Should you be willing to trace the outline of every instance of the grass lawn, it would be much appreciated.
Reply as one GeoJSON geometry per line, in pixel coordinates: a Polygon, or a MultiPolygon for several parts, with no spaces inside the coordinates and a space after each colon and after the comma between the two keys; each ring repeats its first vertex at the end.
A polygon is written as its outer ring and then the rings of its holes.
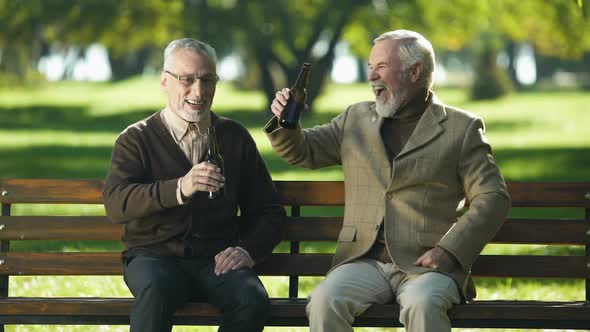
{"type": "MultiPolygon", "coordinates": [[[[117,135],[128,125],[153,113],[165,104],[165,95],[159,91],[158,78],[136,78],[116,84],[63,82],[51,84],[35,89],[0,90],[0,178],[104,178],[107,172],[112,146],[117,135]]],[[[514,181],[589,181],[590,177],[587,166],[590,162],[590,93],[568,92],[518,93],[496,101],[474,102],[467,100],[466,92],[458,89],[438,89],[437,95],[446,103],[469,110],[483,117],[486,122],[488,137],[494,149],[494,155],[506,179],[514,181]]],[[[311,171],[294,168],[276,157],[261,129],[270,117],[265,100],[261,93],[236,91],[230,84],[219,84],[213,108],[216,112],[239,121],[249,129],[275,179],[342,180],[343,176],[339,167],[311,171]]],[[[77,296],[81,294],[92,296],[131,296],[120,277],[16,277],[11,279],[11,295],[77,296]]],[[[488,280],[478,280],[478,299],[581,300],[584,287],[582,281],[552,280],[488,280]]],[[[314,106],[314,112],[303,117],[303,125],[307,127],[323,123],[340,113],[350,103],[373,98],[366,84],[354,85],[330,85],[314,106]]],[[[86,206],[76,207],[31,205],[14,208],[14,215],[47,214],[64,215],[81,213],[103,215],[102,206],[86,206]]],[[[533,254],[547,251],[556,255],[568,251],[583,254],[583,248],[561,247],[492,245],[486,248],[487,253],[533,254]]],[[[514,216],[532,215],[583,217],[583,211],[555,209],[529,211],[516,209],[511,212],[514,216]]],[[[33,251],[38,247],[79,250],[80,243],[25,243],[12,249],[33,251]]],[[[263,279],[271,296],[284,296],[288,293],[285,279],[268,277],[263,279]]],[[[49,331],[126,331],[126,327],[70,327],[49,328],[49,331]]],[[[81,248],[88,251],[120,250],[120,244],[94,242],[81,248]]],[[[318,282],[319,278],[303,278],[301,296],[305,296],[318,282]]],[[[48,331],[47,326],[11,326],[6,331],[48,331]]],[[[311,243],[304,246],[307,251],[332,250],[332,246],[311,243]]],[[[266,331],[303,331],[307,329],[267,328],[266,331]]],[[[194,331],[195,328],[176,327],[175,331],[194,331]]],[[[358,331],[378,331],[382,329],[358,329],[358,331]]],[[[325,210],[326,214],[334,213],[333,209],[325,210]]],[[[211,327],[202,331],[216,331],[211,327]]]]}

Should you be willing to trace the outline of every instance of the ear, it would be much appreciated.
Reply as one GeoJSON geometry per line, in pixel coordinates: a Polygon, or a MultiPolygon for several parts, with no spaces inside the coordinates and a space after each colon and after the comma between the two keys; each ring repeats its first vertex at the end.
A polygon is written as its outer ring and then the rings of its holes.
{"type": "Polygon", "coordinates": [[[163,71],[162,70],[160,83],[162,91],[167,91],[167,83],[168,75],[163,71]]]}
{"type": "Polygon", "coordinates": [[[412,83],[414,83],[418,81],[422,75],[422,74],[424,70],[424,64],[420,62],[417,62],[417,63],[410,67],[410,79],[412,83]]]}

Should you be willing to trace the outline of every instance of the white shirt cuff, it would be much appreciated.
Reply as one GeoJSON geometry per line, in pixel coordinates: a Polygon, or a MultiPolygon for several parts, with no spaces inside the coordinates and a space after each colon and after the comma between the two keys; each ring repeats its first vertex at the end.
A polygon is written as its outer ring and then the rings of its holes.
{"type": "Polygon", "coordinates": [[[179,205],[182,205],[187,204],[185,203],[187,202],[182,200],[181,187],[181,182],[182,178],[180,178],[177,183],[177,187],[176,194],[177,200],[179,205]]]}

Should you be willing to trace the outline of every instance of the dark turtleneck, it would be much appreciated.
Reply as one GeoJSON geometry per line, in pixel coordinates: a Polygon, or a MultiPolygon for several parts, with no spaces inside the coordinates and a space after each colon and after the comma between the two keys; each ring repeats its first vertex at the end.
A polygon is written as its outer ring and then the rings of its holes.
{"type": "Polygon", "coordinates": [[[389,161],[392,163],[395,156],[401,152],[415,128],[431,99],[431,95],[427,89],[419,93],[405,105],[391,118],[385,118],[381,127],[380,132],[389,157],[389,161]]]}
{"type": "MultiPolygon", "coordinates": [[[[380,129],[380,133],[382,138],[391,164],[393,164],[394,159],[401,151],[409,139],[417,125],[418,122],[432,100],[432,95],[427,89],[419,93],[406,104],[391,118],[385,118],[380,129]]],[[[375,242],[365,257],[375,259],[387,263],[392,262],[386,250],[384,234],[384,223],[382,223],[375,242]]]]}

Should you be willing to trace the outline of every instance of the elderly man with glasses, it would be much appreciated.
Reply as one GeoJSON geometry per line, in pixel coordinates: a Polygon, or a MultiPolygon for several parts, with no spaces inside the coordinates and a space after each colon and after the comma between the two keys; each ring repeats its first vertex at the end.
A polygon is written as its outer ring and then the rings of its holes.
{"type": "Polygon", "coordinates": [[[268,294],[252,267],[266,258],[279,241],[285,212],[278,202],[276,189],[252,138],[244,127],[236,122],[212,113],[211,107],[219,78],[216,73],[216,55],[212,47],[200,41],[187,38],[172,41],[164,51],[164,63],[160,84],[168,99],[166,107],[145,119],[130,125],[118,136],[113,150],[111,166],[103,190],[106,212],[111,221],[124,225],[123,242],[126,248],[122,255],[125,281],[135,299],[130,319],[132,332],[171,331],[174,311],[189,301],[205,301],[220,307],[223,313],[220,331],[262,331],[269,313],[268,294]],[[216,165],[206,162],[207,138],[205,134],[210,126],[216,128],[218,149],[224,161],[224,174],[216,165]],[[214,199],[208,199],[208,193],[222,189],[224,194],[214,199]]]}

